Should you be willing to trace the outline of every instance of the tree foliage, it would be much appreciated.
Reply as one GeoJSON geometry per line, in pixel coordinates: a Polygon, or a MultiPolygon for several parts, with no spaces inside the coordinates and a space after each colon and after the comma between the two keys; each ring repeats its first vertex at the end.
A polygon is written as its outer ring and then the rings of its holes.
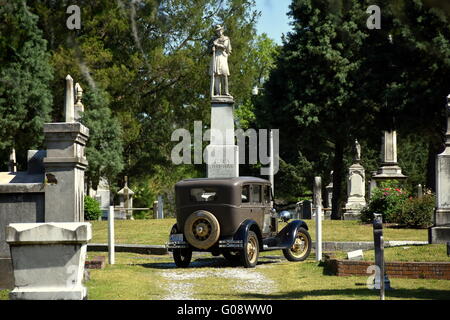
{"type": "Polygon", "coordinates": [[[47,51],[47,43],[43,38],[41,30],[37,27],[38,17],[29,11],[25,1],[2,1],[0,3],[0,18],[2,22],[0,26],[0,138],[0,152],[6,156],[1,156],[0,160],[5,160],[12,147],[16,147],[18,156],[24,158],[27,150],[40,147],[43,137],[43,124],[48,121],[52,106],[52,97],[48,82],[52,79],[52,69],[49,63],[49,55],[47,51]]]}

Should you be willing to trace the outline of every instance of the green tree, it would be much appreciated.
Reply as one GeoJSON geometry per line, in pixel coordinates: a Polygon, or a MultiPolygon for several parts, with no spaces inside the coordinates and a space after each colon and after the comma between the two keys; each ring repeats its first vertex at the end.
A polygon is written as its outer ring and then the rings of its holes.
{"type": "MultiPolygon", "coordinates": [[[[31,0],[30,5],[41,18],[40,25],[44,31],[52,52],[52,63],[55,68],[55,79],[62,79],[69,73],[87,90],[98,89],[108,97],[111,112],[121,123],[124,133],[121,137],[123,144],[123,155],[125,166],[121,174],[129,176],[132,182],[135,177],[144,181],[162,169],[168,173],[174,169],[169,155],[174,144],[170,141],[172,130],[181,127],[192,130],[194,120],[202,120],[206,127],[209,123],[209,81],[208,71],[210,60],[209,44],[214,35],[214,24],[224,24],[226,35],[231,38],[233,51],[229,61],[232,74],[230,78],[231,92],[239,105],[250,96],[255,77],[248,61],[251,41],[255,34],[254,28],[257,16],[253,9],[254,0],[172,0],[112,1],[106,0],[77,2],[81,10],[81,30],[68,30],[63,22],[69,16],[64,12],[69,2],[47,0],[43,1],[31,0]]],[[[60,81],[53,81],[52,90],[57,93],[61,86],[60,81]]],[[[55,120],[61,119],[62,108],[52,113],[55,120]]],[[[63,106],[63,96],[55,96],[55,104],[63,106]]],[[[199,170],[205,169],[200,165],[199,170]]]]}
{"type": "Polygon", "coordinates": [[[85,126],[89,128],[89,138],[86,148],[86,155],[89,165],[86,173],[87,177],[93,188],[96,190],[101,177],[106,178],[110,186],[114,185],[117,179],[117,175],[123,170],[123,160],[122,153],[123,149],[122,142],[122,132],[120,122],[113,116],[111,110],[106,106],[108,105],[107,98],[100,92],[94,91],[87,94],[86,101],[88,108],[83,114],[81,121],[85,126]]]}
{"type": "Polygon", "coordinates": [[[47,52],[47,42],[43,38],[41,30],[37,27],[38,17],[29,11],[25,1],[8,1],[0,0],[0,15],[2,22],[0,26],[0,135],[0,149],[4,155],[0,159],[5,161],[12,147],[16,148],[19,162],[26,162],[26,150],[40,147],[43,139],[43,124],[48,121],[52,106],[52,95],[48,84],[52,77],[52,69],[49,62],[50,56],[47,52]]]}
{"type": "MultiPolygon", "coordinates": [[[[293,32],[289,33],[285,41],[279,58],[266,86],[265,100],[257,111],[257,118],[271,127],[280,128],[280,156],[285,162],[301,166],[296,169],[299,183],[306,181],[305,192],[312,188],[313,176],[318,175],[328,178],[330,169],[333,170],[333,218],[338,218],[343,198],[343,179],[345,175],[345,155],[351,153],[354,139],[372,135],[374,117],[379,106],[373,98],[381,94],[365,85],[365,79],[369,75],[366,56],[371,36],[366,26],[367,15],[365,11],[367,7],[361,1],[351,0],[332,1],[328,0],[300,0],[292,2],[290,14],[294,20],[293,32]]],[[[383,43],[388,42],[387,36],[383,43]]]]}

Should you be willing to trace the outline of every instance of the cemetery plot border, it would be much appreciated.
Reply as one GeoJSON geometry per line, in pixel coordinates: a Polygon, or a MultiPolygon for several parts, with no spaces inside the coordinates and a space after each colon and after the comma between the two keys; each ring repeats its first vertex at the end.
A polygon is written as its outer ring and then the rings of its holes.
{"type": "MultiPolygon", "coordinates": [[[[427,279],[437,279],[450,280],[450,262],[386,262],[385,264],[386,272],[389,277],[396,278],[427,279]]],[[[332,274],[338,276],[368,276],[367,269],[370,266],[376,263],[372,261],[356,261],[332,259],[325,259],[325,268],[332,274]]]]}

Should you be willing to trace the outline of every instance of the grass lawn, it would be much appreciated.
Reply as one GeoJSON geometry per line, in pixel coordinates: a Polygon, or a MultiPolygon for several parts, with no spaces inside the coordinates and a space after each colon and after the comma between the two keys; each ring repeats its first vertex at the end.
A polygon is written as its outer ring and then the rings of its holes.
{"type": "MultiPolygon", "coordinates": [[[[147,220],[115,220],[115,231],[116,243],[131,244],[157,244],[161,245],[167,242],[169,233],[171,228],[175,222],[175,219],[162,219],[160,220],[151,219],[147,220]]],[[[373,230],[372,225],[364,225],[356,221],[325,220],[323,223],[323,241],[373,241],[373,230]]],[[[384,227],[384,237],[385,241],[394,240],[406,240],[427,241],[427,229],[403,229],[388,227],[384,227]]],[[[93,231],[93,238],[92,243],[107,243],[107,221],[92,221],[93,231]]],[[[305,220],[309,228],[310,233],[313,239],[315,238],[315,224],[314,220],[305,220]]]]}
{"type": "MultiPolygon", "coordinates": [[[[341,277],[326,275],[322,267],[311,258],[301,263],[292,263],[281,258],[281,252],[274,251],[271,256],[262,256],[256,269],[247,269],[232,264],[220,257],[215,258],[210,255],[201,255],[193,257],[194,261],[189,269],[176,269],[171,258],[122,253],[117,253],[117,264],[102,270],[91,270],[91,280],[86,282],[89,292],[89,299],[167,299],[174,300],[197,299],[241,300],[248,299],[316,299],[320,300],[331,299],[352,299],[363,300],[370,299],[379,300],[378,292],[367,289],[366,285],[367,277],[341,277]]],[[[386,292],[386,299],[450,299],[450,280],[400,279],[391,279],[391,285],[396,289],[386,292]]],[[[89,253],[90,256],[101,255],[105,253],[89,253]]]]}

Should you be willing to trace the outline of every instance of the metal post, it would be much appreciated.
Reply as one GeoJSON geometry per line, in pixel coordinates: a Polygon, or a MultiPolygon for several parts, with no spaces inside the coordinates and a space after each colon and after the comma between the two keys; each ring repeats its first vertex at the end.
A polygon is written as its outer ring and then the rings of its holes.
{"type": "Polygon", "coordinates": [[[322,191],[321,184],[321,177],[315,177],[314,182],[314,200],[316,207],[316,261],[321,261],[322,257],[322,218],[321,189],[322,191]]]}
{"type": "Polygon", "coordinates": [[[269,180],[271,184],[272,188],[272,193],[274,196],[274,160],[273,141],[273,133],[271,129],[269,132],[269,148],[270,156],[269,175],[269,180]]]}
{"type": "Polygon", "coordinates": [[[381,252],[380,257],[381,261],[380,262],[380,279],[383,278],[383,281],[380,281],[380,298],[381,300],[385,300],[385,283],[384,278],[385,272],[384,253],[384,240],[382,235],[380,238],[380,246],[381,244],[380,251],[381,252]]]}
{"type": "Polygon", "coordinates": [[[380,214],[374,213],[373,228],[374,237],[375,259],[375,263],[378,268],[379,272],[377,272],[375,278],[374,289],[380,289],[380,296],[384,301],[384,291],[391,289],[390,285],[390,281],[385,271],[384,252],[383,225],[382,227],[382,215],[380,214]]]}
{"type": "Polygon", "coordinates": [[[115,254],[114,233],[114,206],[110,206],[109,208],[108,223],[108,244],[109,260],[109,264],[115,264],[115,254]]]}

